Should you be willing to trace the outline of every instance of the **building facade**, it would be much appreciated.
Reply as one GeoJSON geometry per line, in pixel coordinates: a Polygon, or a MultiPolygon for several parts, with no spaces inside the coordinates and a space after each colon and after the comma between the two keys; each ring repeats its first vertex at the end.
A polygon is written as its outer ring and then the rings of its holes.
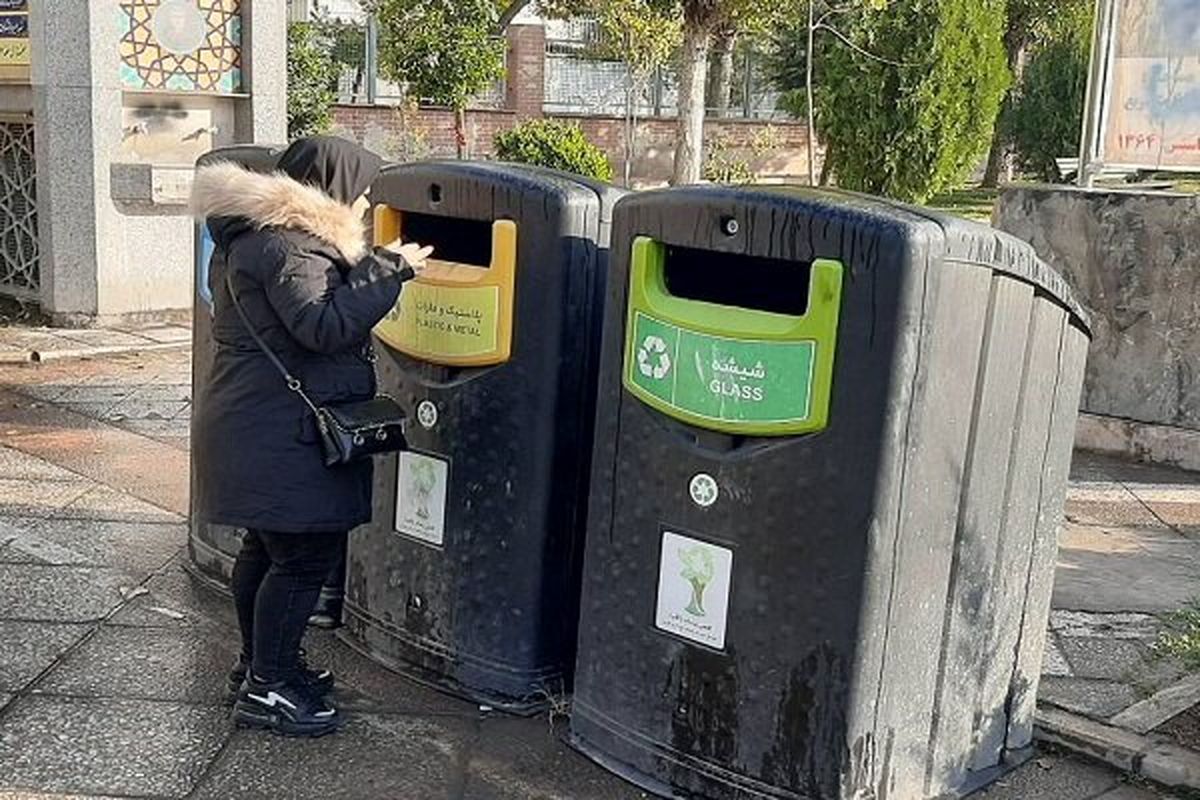
{"type": "Polygon", "coordinates": [[[56,324],[73,325],[187,313],[191,306],[195,241],[187,206],[195,158],[214,147],[249,142],[283,142],[286,137],[286,7],[277,0],[7,0],[0,11],[0,218],[0,294],[37,302],[56,324]]]}

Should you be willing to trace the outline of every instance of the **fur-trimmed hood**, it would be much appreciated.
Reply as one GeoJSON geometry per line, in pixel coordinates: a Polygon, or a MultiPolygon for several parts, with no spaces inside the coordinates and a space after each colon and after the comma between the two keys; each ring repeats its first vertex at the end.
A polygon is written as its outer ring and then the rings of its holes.
{"type": "Polygon", "coordinates": [[[191,196],[191,210],[197,218],[231,217],[247,219],[258,228],[276,227],[302,230],[335,247],[348,262],[355,263],[366,254],[365,224],[351,209],[316,188],[302,184],[281,173],[256,173],[233,163],[222,162],[197,169],[191,196]]]}

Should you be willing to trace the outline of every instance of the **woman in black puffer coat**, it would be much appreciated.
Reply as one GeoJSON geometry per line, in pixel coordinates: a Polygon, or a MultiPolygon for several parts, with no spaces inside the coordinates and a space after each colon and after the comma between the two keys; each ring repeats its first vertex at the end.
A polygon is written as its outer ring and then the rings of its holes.
{"type": "Polygon", "coordinates": [[[322,585],[339,558],[348,531],[371,519],[372,465],[369,460],[333,468],[325,467],[314,416],[252,339],[231,298],[227,275],[250,322],[318,405],[372,398],[376,387],[369,333],[396,304],[403,282],[421,266],[429,251],[399,243],[370,252],[365,246],[365,196],[381,168],[380,158],[351,143],[327,136],[299,140],[284,153],[274,174],[254,173],[226,162],[198,169],[193,194],[194,212],[206,220],[216,248],[209,268],[213,305],[213,368],[206,384],[195,388],[199,398],[192,442],[197,472],[197,506],[204,522],[245,528],[248,532],[234,570],[233,586],[243,641],[241,657],[230,678],[238,693],[234,714],[239,723],[296,734],[319,735],[335,729],[341,719],[323,698],[333,684],[329,672],[310,670],[300,657],[300,642],[322,585]]]}

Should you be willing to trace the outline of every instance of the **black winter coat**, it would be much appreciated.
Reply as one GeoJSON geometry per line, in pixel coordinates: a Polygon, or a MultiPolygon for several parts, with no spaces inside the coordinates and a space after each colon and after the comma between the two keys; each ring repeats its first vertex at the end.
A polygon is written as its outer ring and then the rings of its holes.
{"type": "Polygon", "coordinates": [[[197,213],[206,218],[216,247],[209,270],[213,301],[213,367],[208,382],[197,388],[197,416],[192,427],[199,514],[208,523],[283,532],[340,532],[371,519],[372,464],[369,460],[333,468],[325,467],[314,416],[300,397],[287,389],[284,379],[251,338],[231,299],[225,280],[228,273],[249,320],[318,405],[372,398],[377,387],[370,355],[370,331],[395,306],[403,276],[395,264],[364,251],[363,224],[346,205],[282,175],[259,175],[229,164],[219,164],[199,170],[193,195],[197,213]]]}

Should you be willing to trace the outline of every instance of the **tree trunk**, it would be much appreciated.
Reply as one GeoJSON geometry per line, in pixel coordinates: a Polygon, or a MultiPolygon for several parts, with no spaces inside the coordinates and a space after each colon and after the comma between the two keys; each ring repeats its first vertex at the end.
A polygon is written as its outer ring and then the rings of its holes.
{"type": "Polygon", "coordinates": [[[459,160],[467,158],[466,119],[466,111],[462,108],[457,108],[455,112],[454,120],[456,147],[457,156],[459,160]]]}
{"type": "Polygon", "coordinates": [[[827,144],[825,150],[819,177],[819,186],[826,188],[829,184],[832,176],[833,162],[834,164],[832,147],[827,144]]]}
{"type": "Polygon", "coordinates": [[[679,79],[677,144],[672,185],[684,185],[697,183],[701,180],[703,150],[703,135],[705,111],[705,93],[711,38],[710,30],[704,20],[690,16],[685,20],[679,79]]]}
{"type": "Polygon", "coordinates": [[[984,187],[995,188],[1003,181],[1011,181],[1013,177],[1012,155],[1009,151],[1002,125],[1006,112],[1011,106],[1014,92],[1019,89],[1024,65],[1024,46],[1019,43],[1014,43],[1006,38],[1006,45],[1009,68],[1013,76],[1013,84],[1001,107],[1001,112],[996,124],[988,160],[982,183],[984,187]]]}
{"type": "Polygon", "coordinates": [[[708,104],[716,110],[717,117],[728,117],[732,99],[736,34],[731,32],[724,32],[717,40],[715,46],[717,62],[717,68],[714,73],[708,104]]]}

